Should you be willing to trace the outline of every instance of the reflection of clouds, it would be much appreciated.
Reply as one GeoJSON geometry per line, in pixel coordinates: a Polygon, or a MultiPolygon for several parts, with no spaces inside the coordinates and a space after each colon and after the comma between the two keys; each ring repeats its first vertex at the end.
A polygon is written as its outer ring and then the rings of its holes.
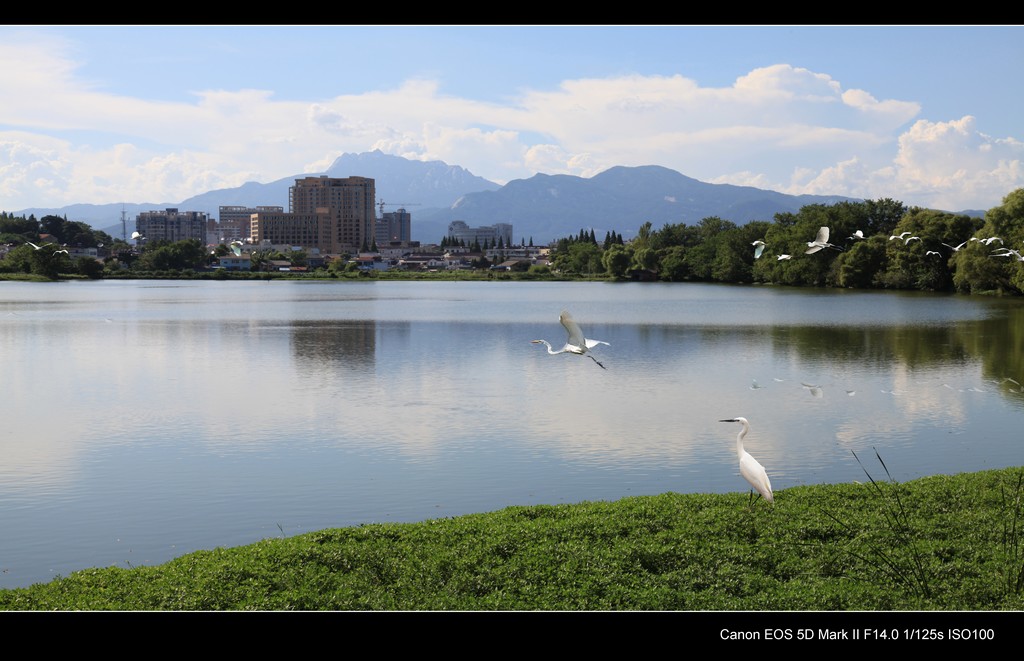
{"type": "MultiPolygon", "coordinates": [[[[727,295],[735,289],[651,287],[623,297],[632,318],[644,318],[648,295],[661,316],[676,315],[675,323],[621,323],[623,315],[602,311],[601,288],[588,286],[580,318],[589,334],[612,342],[596,352],[607,371],[578,356],[551,356],[529,340],[564,334],[556,319],[561,302],[582,289],[553,285],[554,289],[461,283],[445,288],[400,282],[397,287],[266,285],[236,288],[222,320],[217,315],[218,291],[185,286],[156,289],[154,306],[142,305],[133,321],[122,313],[106,324],[107,312],[54,312],[43,322],[27,314],[8,317],[0,327],[0,338],[11,351],[5,366],[6,407],[15,412],[0,435],[6,484],[21,479],[61,484],[89,445],[171,444],[185,452],[261,451],[284,444],[312,445],[431,460],[472,447],[500,453],[522,449],[536,458],[552,456],[583,465],[708,465],[734,472],[734,432],[716,420],[742,415],[751,420],[750,449],[774,475],[799,475],[803,466],[829,466],[841,455],[880,443],[910,443],[923,428],[964,429],[973,403],[940,384],[975,379],[960,337],[943,328],[753,326],[741,324],[727,311],[728,324],[714,326],[714,306],[699,296],[727,295]],[[535,298],[546,290],[559,300],[540,316],[535,298]],[[651,291],[682,298],[678,310],[657,302],[651,291]],[[801,381],[821,387],[822,397],[809,397],[801,381]],[[521,322],[509,322],[519,305],[530,311],[521,322]],[[355,318],[369,310],[379,312],[377,322],[355,318]],[[678,292],[698,292],[695,302],[678,292]],[[480,301],[494,299],[494,312],[480,301]],[[424,293],[442,291],[437,301],[424,293]]],[[[790,294],[765,299],[795,302],[790,294]]]]}

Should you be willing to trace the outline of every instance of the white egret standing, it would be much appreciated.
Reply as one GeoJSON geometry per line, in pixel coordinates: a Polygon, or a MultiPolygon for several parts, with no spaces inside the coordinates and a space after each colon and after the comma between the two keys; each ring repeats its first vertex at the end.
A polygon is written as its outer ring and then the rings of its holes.
{"type": "Polygon", "coordinates": [[[545,345],[549,354],[571,353],[578,355],[586,355],[603,369],[607,369],[588,351],[599,344],[609,345],[609,342],[585,338],[579,326],[567,311],[562,311],[559,320],[568,333],[567,343],[560,350],[554,350],[549,342],[542,339],[532,340],[531,342],[545,345]]]}
{"type": "Polygon", "coordinates": [[[769,478],[764,467],[745,450],[742,441],[749,431],[750,426],[746,418],[742,417],[720,420],[720,422],[740,422],[743,426],[737,436],[736,443],[740,472],[746,481],[769,503],[773,503],[773,493],[769,478]]]}

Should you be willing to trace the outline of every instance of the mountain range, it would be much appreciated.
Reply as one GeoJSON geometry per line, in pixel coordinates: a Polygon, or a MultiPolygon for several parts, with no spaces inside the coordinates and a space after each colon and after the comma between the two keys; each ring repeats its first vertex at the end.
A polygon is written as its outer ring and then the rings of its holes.
{"type": "MultiPolygon", "coordinates": [[[[14,213],[40,217],[52,214],[87,223],[118,238],[135,230],[135,216],[143,211],[177,208],[183,211],[201,211],[217,219],[220,206],[288,206],[288,190],[297,178],[324,175],[334,177],[362,176],[374,179],[379,204],[385,213],[403,207],[412,215],[411,238],[426,243],[438,243],[446,235],[449,222],[460,219],[471,226],[512,223],[514,237],[540,244],[593,229],[599,239],[612,230],[629,240],[643,223],[650,221],[656,229],[666,224],[694,225],[704,218],[713,216],[742,225],[752,220],[771,221],[777,212],[796,212],[807,204],[828,204],[859,199],[835,195],[792,195],[746,186],[705,183],[662,166],[613,167],[590,178],[542,174],[501,185],[474,175],[464,168],[439,161],[417,161],[373,151],[356,154],[341,154],[325,172],[299,174],[267,183],[248,182],[239,187],[214,190],[174,203],[147,204],[76,204],[58,208],[25,209],[14,213]]],[[[971,215],[984,216],[984,211],[964,211],[971,215]]]]}

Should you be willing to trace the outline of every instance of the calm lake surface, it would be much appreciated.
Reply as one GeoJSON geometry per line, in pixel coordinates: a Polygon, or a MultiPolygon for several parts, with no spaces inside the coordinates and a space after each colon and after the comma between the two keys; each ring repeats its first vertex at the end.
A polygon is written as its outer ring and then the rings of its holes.
{"type": "Polygon", "coordinates": [[[520,505],[574,503],[665,492],[748,492],[738,471],[734,440],[740,426],[717,421],[743,415],[752,423],[745,447],[766,466],[781,507],[789,486],[866,480],[855,453],[874,477],[885,478],[876,449],[895,480],[1024,465],[1024,301],[941,295],[691,284],[546,282],[208,282],[140,281],[0,283],[0,588],[23,587],[88,567],[155,565],[196,550],[249,544],[260,539],[365,523],[419,521],[520,505]],[[584,357],[548,354],[537,338],[561,347],[567,336],[557,320],[561,309],[570,310],[588,337],[610,342],[594,351],[607,370],[584,357]]]}

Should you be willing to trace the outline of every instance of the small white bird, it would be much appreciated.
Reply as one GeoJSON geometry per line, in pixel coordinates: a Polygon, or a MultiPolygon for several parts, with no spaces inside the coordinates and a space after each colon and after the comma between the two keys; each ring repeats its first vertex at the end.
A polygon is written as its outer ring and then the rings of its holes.
{"type": "Polygon", "coordinates": [[[1006,251],[1001,253],[995,252],[992,253],[991,256],[1000,257],[1014,257],[1018,261],[1024,262],[1024,257],[1019,251],[1009,248],[996,249],[1006,251]]]}
{"type": "Polygon", "coordinates": [[[865,238],[863,232],[863,231],[858,229],[850,236],[847,238],[856,240],[859,239],[863,239],[865,238]]]}
{"type": "Polygon", "coordinates": [[[898,235],[891,235],[889,238],[890,241],[896,239],[904,240],[904,238],[908,235],[912,234],[912,232],[910,231],[905,231],[898,235]]]}
{"type": "Polygon", "coordinates": [[[736,443],[740,472],[746,481],[769,503],[773,503],[773,494],[771,484],[765,469],[757,460],[744,449],[742,440],[749,431],[750,426],[746,418],[742,417],[720,420],[720,422],[741,422],[742,428],[737,436],[736,443]]]}
{"type": "Polygon", "coordinates": [[[588,351],[599,344],[609,345],[609,342],[585,338],[579,326],[567,311],[562,311],[559,320],[568,333],[567,343],[560,350],[554,350],[548,341],[541,339],[534,340],[530,342],[544,344],[547,348],[547,352],[553,355],[567,352],[578,355],[586,355],[603,369],[607,369],[588,351]]]}
{"type": "Polygon", "coordinates": [[[829,227],[823,226],[819,228],[819,229],[815,239],[813,241],[807,242],[808,248],[805,252],[805,254],[813,254],[826,247],[835,247],[828,243],[830,232],[829,227]]]}
{"type": "Polygon", "coordinates": [[[758,260],[761,256],[765,247],[765,242],[762,240],[756,240],[751,243],[755,248],[754,258],[758,260]]]}
{"type": "Polygon", "coordinates": [[[942,246],[943,245],[948,247],[955,252],[959,251],[962,248],[970,241],[965,241],[956,246],[953,246],[949,244],[942,242],[942,246]]]}
{"type": "Polygon", "coordinates": [[[925,252],[926,256],[931,255],[941,256],[940,252],[929,250],[925,252]]]}
{"type": "Polygon", "coordinates": [[[805,382],[801,382],[801,385],[805,388],[807,388],[812,396],[816,398],[823,398],[823,391],[821,387],[816,385],[809,384],[805,382]]]}
{"type": "Polygon", "coordinates": [[[39,250],[45,247],[50,246],[55,244],[52,243],[46,243],[42,245],[37,245],[31,242],[28,242],[27,241],[28,245],[32,246],[35,250],[39,250]]]}
{"type": "Polygon", "coordinates": [[[788,254],[780,254],[777,259],[777,261],[788,260],[792,259],[792,256],[788,254]]]}
{"type": "Polygon", "coordinates": [[[911,237],[907,237],[904,241],[905,245],[908,245],[911,241],[916,240],[921,241],[920,237],[916,236],[909,236],[911,237]]]}

